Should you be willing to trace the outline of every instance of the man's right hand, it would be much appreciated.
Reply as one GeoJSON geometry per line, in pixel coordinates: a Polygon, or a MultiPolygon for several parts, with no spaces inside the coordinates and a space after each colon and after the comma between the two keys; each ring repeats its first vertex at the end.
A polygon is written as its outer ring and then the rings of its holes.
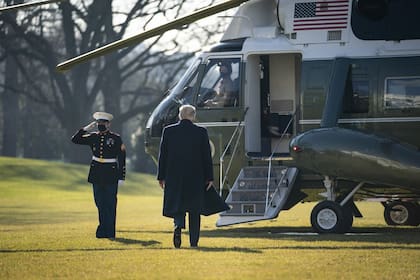
{"type": "Polygon", "coordinates": [[[83,130],[88,131],[92,129],[96,126],[96,122],[94,121],[92,122],[84,127],[83,126],[83,130]]]}
{"type": "Polygon", "coordinates": [[[163,180],[159,180],[159,184],[162,189],[164,190],[165,188],[165,181],[163,180]]]}
{"type": "Polygon", "coordinates": [[[213,181],[208,181],[207,188],[206,186],[206,191],[207,191],[212,187],[214,187],[213,181]]]}

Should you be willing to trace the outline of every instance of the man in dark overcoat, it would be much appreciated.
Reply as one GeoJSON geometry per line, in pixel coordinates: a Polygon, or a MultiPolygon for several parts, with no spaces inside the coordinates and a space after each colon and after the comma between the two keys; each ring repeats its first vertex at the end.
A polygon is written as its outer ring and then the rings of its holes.
{"type": "Polygon", "coordinates": [[[89,173],[88,180],[93,186],[94,198],[98,211],[99,224],[96,231],[96,238],[115,238],[116,211],[118,186],[122,185],[125,179],[125,175],[126,169],[125,165],[126,155],[126,150],[120,135],[110,131],[110,123],[113,118],[112,114],[104,112],[96,112],[93,116],[95,121],[80,129],[72,138],[72,143],[90,146],[92,153],[92,159],[89,173]],[[94,128],[98,128],[98,131],[88,132],[94,128]]]}
{"type": "Polygon", "coordinates": [[[213,185],[213,169],[208,134],[206,129],[193,124],[196,112],[194,107],[190,105],[182,105],[179,110],[179,122],[164,128],[160,146],[157,178],[160,185],[164,190],[163,215],[174,219],[174,227],[175,225],[173,240],[175,248],[179,248],[181,244],[181,229],[185,227],[185,219],[186,213],[188,211],[190,243],[191,247],[197,247],[199,239],[200,229],[200,214],[203,206],[204,192],[213,185]]]}

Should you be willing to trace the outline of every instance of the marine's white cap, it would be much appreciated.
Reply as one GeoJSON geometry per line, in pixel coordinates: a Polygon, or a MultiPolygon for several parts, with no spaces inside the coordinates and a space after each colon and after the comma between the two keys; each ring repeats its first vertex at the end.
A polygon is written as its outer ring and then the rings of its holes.
{"type": "Polygon", "coordinates": [[[103,112],[96,112],[93,114],[93,118],[96,120],[102,120],[111,121],[113,119],[113,115],[109,113],[103,112]]]}

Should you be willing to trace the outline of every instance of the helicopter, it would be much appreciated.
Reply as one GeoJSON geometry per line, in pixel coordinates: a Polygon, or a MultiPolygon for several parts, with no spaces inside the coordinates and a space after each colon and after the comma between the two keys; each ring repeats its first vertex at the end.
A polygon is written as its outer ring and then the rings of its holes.
{"type": "Polygon", "coordinates": [[[418,226],[420,222],[420,148],[418,127],[420,120],[420,30],[420,21],[416,13],[420,6],[419,1],[357,0],[231,0],[209,7],[127,39],[120,40],[59,64],[56,69],[64,71],[81,62],[138,42],[227,9],[238,7],[220,42],[199,54],[178,82],[168,92],[152,113],[146,125],[146,150],[156,161],[163,127],[177,121],[178,107],[186,103],[197,107],[197,124],[206,127],[208,131],[219,192],[224,196],[231,209],[220,214],[216,226],[223,226],[277,218],[281,211],[287,211],[300,202],[319,201],[312,210],[310,217],[313,230],[319,233],[343,233],[351,230],[354,217],[364,217],[353,201],[368,200],[383,203],[385,223],[395,226],[418,226]],[[220,84],[230,84],[229,89],[222,92],[220,84]]]}

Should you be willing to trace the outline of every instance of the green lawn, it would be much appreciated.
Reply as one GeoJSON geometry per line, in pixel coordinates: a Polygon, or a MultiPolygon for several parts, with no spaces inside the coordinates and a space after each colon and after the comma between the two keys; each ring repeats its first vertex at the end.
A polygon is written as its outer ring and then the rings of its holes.
{"type": "MultiPolygon", "coordinates": [[[[382,218],[383,208],[379,203],[357,203],[365,218],[355,219],[353,233],[349,235],[313,235],[308,220],[313,203],[299,204],[291,210],[281,213],[277,220],[223,228],[214,227],[217,216],[203,217],[199,249],[190,249],[186,246],[178,250],[172,247],[172,221],[161,216],[162,193],[153,175],[129,174],[126,184],[121,188],[119,194],[117,220],[117,237],[115,241],[95,238],[97,215],[90,186],[86,181],[87,167],[53,162],[5,158],[0,159],[0,279],[420,279],[420,228],[394,228],[386,226],[382,218]]],[[[188,235],[185,231],[182,245],[188,245],[188,235]]]]}

